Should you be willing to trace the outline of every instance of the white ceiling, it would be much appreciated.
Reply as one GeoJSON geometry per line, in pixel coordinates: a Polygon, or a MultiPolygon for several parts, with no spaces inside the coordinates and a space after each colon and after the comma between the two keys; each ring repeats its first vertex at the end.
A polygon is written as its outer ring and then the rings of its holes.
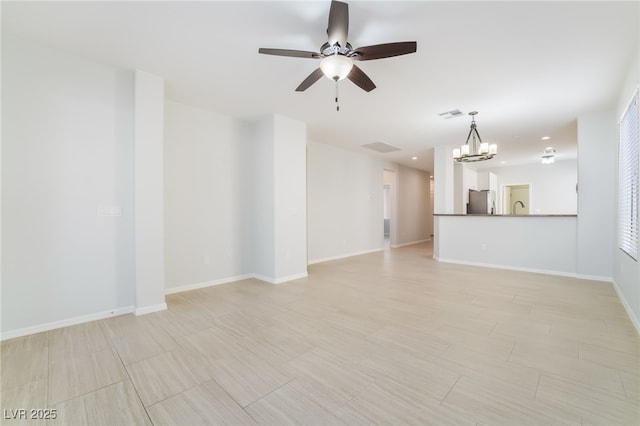
{"type": "Polygon", "coordinates": [[[330,1],[246,2],[242,1],[158,2],[2,2],[2,30],[102,63],[150,72],[165,78],[167,98],[246,119],[274,112],[306,122],[310,139],[372,154],[425,170],[432,170],[432,147],[443,144],[454,146],[464,143],[470,122],[467,112],[478,110],[477,127],[484,141],[499,143],[499,154],[491,163],[537,161],[545,145],[555,146],[558,159],[576,157],[576,117],[612,105],[633,56],[639,49],[639,2],[567,2],[351,1],[349,42],[355,47],[389,42],[417,40],[416,54],[358,63],[378,87],[368,94],[346,80],[340,83],[340,112],[335,111],[333,82],[323,78],[302,94],[293,89],[320,64],[317,60],[258,55],[259,46],[317,51],[325,41],[330,1]],[[380,141],[402,148],[398,153],[376,154],[359,146],[380,141]],[[438,113],[458,108],[466,115],[445,121],[438,113]],[[543,136],[552,136],[549,142],[539,140],[543,136]]]}

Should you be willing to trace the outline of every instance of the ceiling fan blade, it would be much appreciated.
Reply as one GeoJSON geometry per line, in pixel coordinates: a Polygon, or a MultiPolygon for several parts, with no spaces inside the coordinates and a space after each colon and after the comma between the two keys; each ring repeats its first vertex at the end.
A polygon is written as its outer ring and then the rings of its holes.
{"type": "Polygon", "coordinates": [[[324,75],[321,69],[319,68],[318,68],[310,74],[296,89],[296,91],[301,92],[305,90],[315,83],[317,81],[324,75]]]}
{"type": "Polygon", "coordinates": [[[349,15],[348,4],[343,2],[333,0],[331,3],[328,24],[327,32],[329,45],[333,46],[337,42],[342,47],[346,47],[349,27],[349,15]]]}
{"type": "Polygon", "coordinates": [[[368,76],[358,67],[354,64],[351,70],[347,76],[348,79],[361,88],[367,92],[369,92],[376,88],[376,86],[368,76]]]}
{"type": "Polygon", "coordinates": [[[399,42],[382,44],[362,47],[354,50],[357,54],[354,58],[362,61],[379,59],[415,53],[417,49],[417,41],[409,41],[407,42],[399,42]]]}
{"type": "Polygon", "coordinates": [[[322,57],[321,53],[315,52],[296,50],[285,49],[265,48],[259,48],[259,53],[264,54],[271,55],[292,57],[307,58],[317,59],[322,57]]]}

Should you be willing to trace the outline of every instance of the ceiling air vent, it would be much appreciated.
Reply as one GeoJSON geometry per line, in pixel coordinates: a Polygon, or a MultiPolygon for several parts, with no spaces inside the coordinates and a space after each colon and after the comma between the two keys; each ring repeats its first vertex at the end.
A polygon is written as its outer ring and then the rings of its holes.
{"type": "Polygon", "coordinates": [[[443,119],[448,119],[456,117],[463,115],[461,111],[457,109],[453,110],[452,110],[440,113],[439,116],[445,118],[443,119]]]}
{"type": "Polygon", "coordinates": [[[373,142],[375,143],[371,143],[362,145],[362,147],[376,151],[382,153],[386,153],[391,152],[398,151],[401,149],[397,147],[383,142],[373,142]]]}

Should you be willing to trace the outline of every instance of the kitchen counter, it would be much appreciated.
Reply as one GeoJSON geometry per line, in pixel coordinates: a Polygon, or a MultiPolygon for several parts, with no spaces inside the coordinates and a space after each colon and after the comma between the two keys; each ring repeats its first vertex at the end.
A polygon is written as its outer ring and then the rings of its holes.
{"type": "Polygon", "coordinates": [[[436,214],[434,218],[434,257],[440,261],[501,268],[523,270],[564,275],[576,274],[578,215],[557,214],[553,215],[541,215],[436,214]]]}
{"type": "Polygon", "coordinates": [[[488,214],[434,214],[434,216],[447,216],[458,217],[458,216],[462,217],[466,216],[473,217],[533,217],[537,218],[544,217],[577,217],[577,214],[492,214],[494,215],[488,214]]]}

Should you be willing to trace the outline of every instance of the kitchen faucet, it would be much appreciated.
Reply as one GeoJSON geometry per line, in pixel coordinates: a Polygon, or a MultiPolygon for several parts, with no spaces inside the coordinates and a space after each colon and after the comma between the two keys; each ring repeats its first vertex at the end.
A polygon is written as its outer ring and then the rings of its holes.
{"type": "Polygon", "coordinates": [[[525,206],[523,202],[519,200],[515,202],[514,203],[512,209],[511,215],[515,215],[516,205],[519,203],[523,209],[525,206]]]}

